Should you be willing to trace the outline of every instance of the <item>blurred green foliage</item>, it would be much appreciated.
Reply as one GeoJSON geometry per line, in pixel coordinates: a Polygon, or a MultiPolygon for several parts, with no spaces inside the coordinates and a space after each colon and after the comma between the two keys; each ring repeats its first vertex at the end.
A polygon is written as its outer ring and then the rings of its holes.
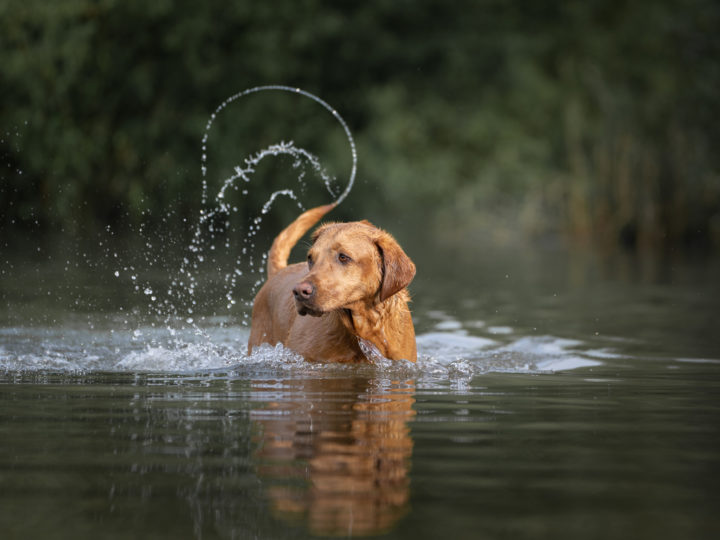
{"type": "MultiPolygon", "coordinates": [[[[276,0],[266,2],[97,0],[1,0],[0,5],[0,224],[6,235],[19,226],[68,231],[193,218],[201,206],[200,143],[210,113],[228,96],[255,85],[284,84],[301,87],[325,99],[342,113],[356,136],[360,159],[359,180],[343,209],[352,218],[389,213],[430,217],[450,230],[484,234],[497,230],[534,235],[558,234],[593,243],[647,247],[687,244],[720,245],[720,31],[720,4],[712,0],[541,2],[390,0],[359,2],[276,0]]],[[[237,105],[237,114],[227,116],[210,138],[211,181],[221,178],[264,140],[292,140],[317,149],[343,185],[350,163],[346,143],[327,113],[292,100],[266,99],[237,105]]],[[[255,207],[283,184],[272,167],[241,203],[255,207]]]]}

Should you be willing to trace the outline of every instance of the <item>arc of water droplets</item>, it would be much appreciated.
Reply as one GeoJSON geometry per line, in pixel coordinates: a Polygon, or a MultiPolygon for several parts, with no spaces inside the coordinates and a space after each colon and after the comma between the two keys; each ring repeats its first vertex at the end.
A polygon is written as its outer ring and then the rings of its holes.
{"type": "MultiPolygon", "coordinates": [[[[265,158],[269,156],[289,155],[295,158],[294,167],[299,168],[302,164],[303,159],[308,162],[323,180],[331,195],[334,195],[331,183],[332,179],[322,167],[317,157],[305,150],[297,147],[290,141],[272,145],[254,155],[244,159],[245,167],[235,166],[235,174],[224,180],[223,184],[216,198],[221,200],[221,206],[224,207],[222,201],[225,197],[226,190],[231,186],[235,180],[241,179],[248,184],[250,181],[250,175],[255,172],[255,167],[265,158]]],[[[271,204],[279,194],[295,197],[293,190],[282,190],[272,194],[270,201],[263,206],[262,213],[267,213],[271,204]]],[[[302,182],[304,175],[304,171],[297,178],[302,182]]]]}
{"type": "MultiPolygon", "coordinates": [[[[302,89],[278,85],[255,87],[239,92],[223,101],[211,115],[207,123],[202,141],[201,169],[202,177],[202,204],[199,221],[189,247],[191,258],[184,257],[177,276],[172,282],[168,295],[179,294],[182,290],[190,305],[187,309],[187,315],[192,315],[196,301],[194,297],[197,284],[195,276],[199,264],[204,261],[202,232],[204,224],[209,223],[210,234],[214,236],[213,218],[217,216],[217,210],[229,214],[232,209],[225,200],[226,191],[239,178],[248,184],[257,164],[267,156],[289,155],[296,159],[293,167],[301,167],[303,162],[308,163],[323,180],[331,195],[335,195],[331,185],[331,179],[323,169],[317,157],[289,142],[280,142],[244,159],[244,166],[235,167],[233,175],[225,180],[217,196],[220,208],[212,209],[208,208],[207,157],[207,146],[211,129],[218,114],[235,101],[250,94],[265,91],[284,91],[308,97],[328,110],[342,126],[350,146],[352,157],[352,166],[348,182],[344,190],[335,200],[336,205],[342,202],[352,189],[357,169],[357,153],[355,143],[349,128],[338,112],[322,99],[302,89]]],[[[236,257],[236,269],[226,275],[228,309],[235,303],[233,294],[238,278],[244,274],[238,268],[245,257],[250,256],[248,261],[251,272],[255,270],[255,262],[249,252],[250,241],[259,230],[260,222],[278,196],[286,196],[296,201],[302,210],[302,208],[294,192],[290,189],[275,191],[261,209],[261,214],[253,219],[243,241],[241,253],[236,257]]],[[[178,315],[177,310],[169,300],[165,300],[166,316],[167,325],[172,314],[178,315]]],[[[185,319],[187,323],[193,324],[198,332],[203,333],[194,323],[194,319],[190,316],[185,319]]],[[[253,286],[253,291],[263,282],[260,278],[253,286]]],[[[260,262],[264,265],[267,255],[263,254],[260,262]]],[[[301,172],[298,179],[302,182],[305,173],[301,172]]],[[[159,305],[157,311],[159,315],[162,309],[159,305]]],[[[249,306],[250,302],[246,299],[245,303],[249,306]]]]}
{"type": "Polygon", "coordinates": [[[201,173],[202,177],[202,200],[203,206],[207,201],[207,144],[212,126],[218,114],[230,104],[245,96],[262,91],[283,91],[301,95],[313,100],[329,111],[342,126],[350,146],[352,158],[352,168],[346,188],[334,202],[339,205],[347,196],[351,190],[355,179],[357,167],[357,153],[355,143],[349,128],[344,120],[336,110],[326,102],[317,96],[299,88],[280,85],[266,85],[253,87],[234,94],[221,103],[211,115],[207,123],[202,141],[201,173]]]}

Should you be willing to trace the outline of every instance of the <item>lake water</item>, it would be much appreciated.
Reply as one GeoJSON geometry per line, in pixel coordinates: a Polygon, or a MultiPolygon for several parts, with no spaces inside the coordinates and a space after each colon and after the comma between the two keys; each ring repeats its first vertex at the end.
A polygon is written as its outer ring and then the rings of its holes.
{"type": "MultiPolygon", "coordinates": [[[[378,536],[382,538],[717,538],[720,533],[720,268],[718,260],[597,254],[546,247],[498,247],[468,240],[457,245],[408,239],[402,242],[419,267],[412,289],[420,358],[416,365],[389,362],[363,366],[309,365],[286,350],[268,348],[248,358],[244,353],[248,330],[238,313],[194,313],[194,324],[167,324],[148,308],[148,298],[125,273],[116,279],[112,249],[90,257],[77,245],[26,242],[4,250],[0,264],[0,525],[3,538],[285,538],[378,536]],[[96,255],[105,262],[87,264],[96,255]]],[[[155,289],[167,284],[161,272],[151,276],[155,289]]]]}

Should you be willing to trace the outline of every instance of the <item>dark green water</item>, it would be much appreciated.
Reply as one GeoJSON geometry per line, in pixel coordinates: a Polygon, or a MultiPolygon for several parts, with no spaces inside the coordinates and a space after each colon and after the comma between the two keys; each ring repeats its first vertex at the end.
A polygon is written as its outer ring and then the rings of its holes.
{"type": "Polygon", "coordinates": [[[0,528],[3,538],[287,538],[379,535],[383,538],[716,538],[720,532],[720,489],[720,286],[718,261],[615,257],[532,248],[414,246],[411,238],[403,242],[420,269],[412,288],[420,356],[417,366],[390,364],[357,367],[309,366],[285,351],[268,350],[249,358],[242,353],[248,332],[236,313],[199,316],[197,326],[179,324],[170,331],[148,310],[146,295],[113,276],[113,263],[90,268],[52,252],[44,256],[3,252],[0,316],[0,528]]]}

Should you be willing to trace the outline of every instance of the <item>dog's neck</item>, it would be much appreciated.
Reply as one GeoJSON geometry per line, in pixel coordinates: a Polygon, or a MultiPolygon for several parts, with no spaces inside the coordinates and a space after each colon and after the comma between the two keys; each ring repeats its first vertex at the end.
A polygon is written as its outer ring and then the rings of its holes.
{"type": "Polygon", "coordinates": [[[408,359],[411,353],[406,342],[408,338],[412,339],[414,348],[414,331],[411,336],[406,336],[408,323],[411,319],[407,304],[410,298],[406,290],[403,290],[382,302],[370,301],[363,301],[355,303],[338,312],[340,316],[340,321],[347,331],[358,338],[361,349],[368,359],[372,360],[376,349],[379,354],[386,358],[395,360],[408,359]],[[403,342],[399,343],[388,340],[387,336],[405,336],[403,342]]]}

